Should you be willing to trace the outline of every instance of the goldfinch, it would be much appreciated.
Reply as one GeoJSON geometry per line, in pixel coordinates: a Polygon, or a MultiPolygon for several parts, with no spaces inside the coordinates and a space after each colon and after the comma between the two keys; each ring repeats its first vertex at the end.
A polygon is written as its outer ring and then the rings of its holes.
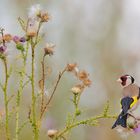
{"type": "MultiPolygon", "coordinates": [[[[120,82],[123,89],[122,92],[123,98],[122,96],[121,102],[122,110],[116,121],[112,127],[112,129],[119,125],[125,128],[128,128],[129,126],[129,120],[133,120],[129,117],[135,118],[133,119],[136,120],[137,120],[139,116],[140,119],[140,109],[138,109],[140,102],[140,88],[133,82],[135,81],[133,77],[129,75],[124,75],[122,76],[116,81],[120,82]]],[[[134,120],[134,124],[135,124],[135,122],[134,120]]]]}

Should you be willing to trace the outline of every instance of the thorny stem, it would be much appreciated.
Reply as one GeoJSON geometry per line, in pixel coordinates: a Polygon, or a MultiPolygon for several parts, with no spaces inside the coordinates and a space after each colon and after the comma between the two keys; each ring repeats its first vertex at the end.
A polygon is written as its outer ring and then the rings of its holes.
{"type": "Polygon", "coordinates": [[[34,81],[35,75],[34,69],[35,55],[35,49],[34,44],[32,47],[31,45],[32,55],[32,70],[31,79],[32,93],[32,117],[33,121],[32,119],[32,124],[34,131],[33,130],[34,134],[34,139],[37,140],[39,139],[39,135],[37,126],[36,117],[36,109],[35,111],[36,104],[35,89],[35,79],[34,81]]]}
{"type": "Polygon", "coordinates": [[[39,22],[39,24],[36,37],[34,42],[33,43],[33,38],[31,38],[31,47],[32,57],[32,61],[31,68],[32,66],[31,70],[32,68],[31,72],[32,70],[31,74],[32,72],[31,76],[31,80],[32,94],[32,108],[31,106],[32,114],[32,120],[29,121],[33,123],[32,124],[34,135],[34,140],[38,140],[39,138],[39,129],[37,124],[36,115],[36,108],[35,110],[36,106],[36,102],[35,89],[35,78],[34,80],[35,76],[34,66],[35,60],[35,48],[38,42],[38,38],[40,29],[42,24],[42,22],[39,22]]]}
{"type": "Polygon", "coordinates": [[[107,116],[101,115],[99,116],[98,116],[84,120],[73,123],[67,127],[66,127],[60,132],[58,134],[55,139],[55,140],[59,140],[57,139],[63,137],[64,134],[73,128],[83,124],[86,124],[90,121],[96,121],[100,119],[107,118],[116,118],[116,116],[106,115],[107,116]]]}
{"type": "MultiPolygon", "coordinates": [[[[7,60],[5,56],[3,59],[5,70],[5,82],[3,88],[4,96],[5,110],[5,117],[6,115],[5,123],[6,137],[7,140],[10,140],[9,131],[9,119],[8,104],[7,90],[8,82],[9,74],[8,73],[7,60]]],[[[1,32],[3,46],[5,46],[6,48],[4,37],[4,29],[0,29],[0,34],[1,32]]]]}
{"type": "Polygon", "coordinates": [[[4,90],[3,88],[4,93],[4,97],[5,109],[5,114],[6,118],[5,123],[6,137],[7,140],[10,140],[9,133],[9,119],[8,106],[8,102],[7,91],[8,79],[9,77],[8,73],[7,62],[6,58],[3,59],[5,70],[5,77],[4,90]]]}
{"type": "Polygon", "coordinates": [[[78,106],[79,104],[80,98],[80,94],[78,95],[74,94],[74,98],[73,101],[75,108],[74,116],[73,121],[74,122],[76,118],[79,114],[80,112],[78,111],[80,111],[78,106]]]}
{"type": "Polygon", "coordinates": [[[16,133],[15,140],[18,140],[19,138],[19,113],[20,101],[21,95],[23,91],[24,85],[23,87],[23,82],[25,74],[25,69],[27,56],[28,48],[28,42],[27,45],[26,52],[25,56],[22,52],[23,60],[23,69],[21,73],[20,74],[20,83],[19,88],[16,99],[16,133]]]}
{"type": "Polygon", "coordinates": [[[66,71],[66,68],[63,68],[65,69],[61,72],[60,72],[57,80],[53,90],[50,97],[44,107],[41,113],[40,118],[41,119],[42,118],[45,111],[46,111],[47,107],[50,103],[52,100],[56,90],[61,79],[63,75],[66,71]]]}

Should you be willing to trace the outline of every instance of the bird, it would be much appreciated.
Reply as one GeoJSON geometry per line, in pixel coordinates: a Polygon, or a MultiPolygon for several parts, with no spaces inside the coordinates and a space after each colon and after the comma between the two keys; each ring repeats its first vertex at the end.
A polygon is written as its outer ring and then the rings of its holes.
{"type": "Polygon", "coordinates": [[[136,84],[135,83],[135,79],[131,75],[125,74],[126,75],[122,75],[117,81],[118,82],[121,84],[122,88],[122,92],[121,105],[122,109],[120,114],[119,114],[117,119],[114,124],[113,123],[112,129],[118,126],[123,126],[121,127],[127,128],[129,123],[128,120],[128,118],[133,117],[135,120],[140,119],[140,109],[138,109],[140,104],[140,87],[136,84]]]}
{"type": "Polygon", "coordinates": [[[122,97],[128,97],[126,96],[131,97],[133,97],[134,101],[132,105],[131,106],[131,111],[135,110],[138,106],[139,104],[138,100],[140,97],[140,88],[136,83],[135,85],[135,81],[134,77],[130,76],[132,75],[124,74],[126,75],[122,75],[117,81],[118,82],[121,84],[122,88],[122,97]]]}

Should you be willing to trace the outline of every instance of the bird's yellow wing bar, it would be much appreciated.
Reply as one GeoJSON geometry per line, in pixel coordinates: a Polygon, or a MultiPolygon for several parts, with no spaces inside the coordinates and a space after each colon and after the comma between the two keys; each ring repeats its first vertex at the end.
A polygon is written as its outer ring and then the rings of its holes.
{"type": "Polygon", "coordinates": [[[137,96],[134,96],[132,97],[134,101],[131,103],[130,108],[132,108],[138,101],[137,96]]]}

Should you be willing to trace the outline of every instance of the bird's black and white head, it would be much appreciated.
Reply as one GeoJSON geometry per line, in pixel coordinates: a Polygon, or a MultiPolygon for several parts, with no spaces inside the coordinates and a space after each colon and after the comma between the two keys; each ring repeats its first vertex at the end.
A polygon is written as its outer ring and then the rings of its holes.
{"type": "Polygon", "coordinates": [[[135,79],[130,75],[126,75],[128,74],[122,76],[116,81],[120,83],[121,83],[122,86],[125,87],[129,85],[134,83],[135,79]]]}

